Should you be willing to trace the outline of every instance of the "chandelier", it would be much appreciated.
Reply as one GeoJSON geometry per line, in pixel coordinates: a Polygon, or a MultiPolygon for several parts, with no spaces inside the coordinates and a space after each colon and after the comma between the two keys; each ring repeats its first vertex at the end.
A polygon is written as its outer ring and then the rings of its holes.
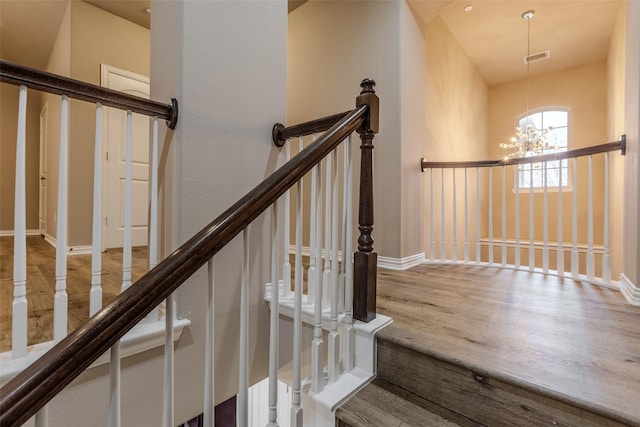
{"type": "Polygon", "coordinates": [[[518,125],[515,129],[515,135],[510,139],[508,143],[501,143],[499,148],[514,150],[503,158],[505,161],[517,157],[538,156],[542,155],[544,150],[558,148],[547,141],[547,135],[553,128],[537,129],[531,121],[529,117],[529,100],[530,84],[529,77],[530,59],[531,55],[530,50],[530,23],[536,11],[532,10],[528,10],[522,13],[521,17],[527,21],[527,56],[525,59],[527,66],[527,85],[525,126],[518,125]]]}

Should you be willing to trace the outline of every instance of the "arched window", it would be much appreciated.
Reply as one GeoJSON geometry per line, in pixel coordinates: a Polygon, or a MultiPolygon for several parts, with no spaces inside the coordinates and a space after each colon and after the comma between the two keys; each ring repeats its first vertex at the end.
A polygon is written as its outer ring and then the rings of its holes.
{"type": "MultiPolygon", "coordinates": [[[[545,107],[518,119],[518,125],[524,130],[528,124],[534,125],[536,129],[543,129],[552,128],[547,135],[547,140],[550,146],[555,146],[556,148],[544,150],[544,154],[563,151],[567,151],[568,147],[568,110],[561,107],[545,107]]],[[[564,186],[569,185],[569,176],[567,168],[567,160],[551,161],[546,163],[526,164],[520,166],[518,172],[519,188],[543,188],[545,184],[545,179],[548,188],[557,188],[560,183],[564,186]]],[[[535,156],[534,152],[529,152],[526,156],[535,156]]]]}

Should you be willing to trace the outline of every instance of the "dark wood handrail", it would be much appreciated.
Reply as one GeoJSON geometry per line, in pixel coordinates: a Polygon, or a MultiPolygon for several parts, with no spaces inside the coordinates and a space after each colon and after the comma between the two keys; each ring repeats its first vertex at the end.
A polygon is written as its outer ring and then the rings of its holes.
{"type": "Polygon", "coordinates": [[[340,113],[286,127],[280,123],[276,123],[273,128],[272,135],[272,142],[278,147],[282,147],[288,138],[310,135],[314,133],[322,132],[327,130],[350,112],[346,112],[340,113]]]}
{"type": "Polygon", "coordinates": [[[73,98],[117,108],[151,116],[156,116],[165,120],[169,128],[174,129],[178,118],[178,105],[176,99],[172,99],[170,105],[146,99],[88,83],[46,72],[14,63],[4,60],[0,60],[0,81],[17,85],[24,85],[30,88],[61,95],[66,95],[73,98]]]}
{"type": "Polygon", "coordinates": [[[0,389],[0,425],[19,425],[27,420],[101,355],[109,349],[154,308],[164,300],[239,233],[353,132],[369,125],[369,105],[359,105],[357,108],[349,112],[312,144],[275,172],[141,278],[136,283],[114,299],[80,327],[66,337],[40,358],[0,389]]]}
{"type": "Polygon", "coordinates": [[[593,146],[533,157],[493,160],[469,161],[445,162],[427,162],[423,157],[421,160],[421,170],[429,169],[448,168],[466,168],[493,167],[537,163],[549,161],[554,161],[591,155],[613,151],[620,150],[622,155],[625,155],[626,143],[626,136],[622,135],[620,140],[613,142],[593,146]]]}

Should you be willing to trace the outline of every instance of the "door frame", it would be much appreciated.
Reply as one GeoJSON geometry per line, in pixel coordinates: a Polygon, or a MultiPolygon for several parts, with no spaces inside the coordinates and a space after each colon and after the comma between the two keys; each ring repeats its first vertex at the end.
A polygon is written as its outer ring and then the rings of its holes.
{"type": "Polygon", "coordinates": [[[47,225],[48,221],[47,214],[48,210],[47,199],[48,186],[47,179],[48,145],[48,103],[45,102],[39,116],[39,181],[38,185],[39,201],[39,231],[40,235],[45,236],[47,235],[47,225]],[[42,182],[45,179],[44,189],[43,193],[42,182]]]}

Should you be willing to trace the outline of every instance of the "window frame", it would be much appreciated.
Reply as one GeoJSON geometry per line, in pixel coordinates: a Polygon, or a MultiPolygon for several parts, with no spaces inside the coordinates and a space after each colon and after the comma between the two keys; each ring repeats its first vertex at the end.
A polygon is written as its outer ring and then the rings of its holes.
{"type": "MultiPolygon", "coordinates": [[[[569,151],[570,141],[570,108],[565,106],[546,105],[548,106],[538,107],[522,113],[515,117],[515,126],[519,126],[522,119],[539,113],[543,113],[541,119],[544,127],[544,113],[557,111],[566,113],[567,117],[565,126],[567,130],[567,144],[564,150],[553,151],[556,152],[569,151]]],[[[529,170],[520,170],[519,165],[514,174],[514,184],[513,191],[515,194],[517,186],[519,193],[528,193],[532,190],[536,193],[544,192],[544,184],[540,186],[522,186],[519,179],[522,173],[529,173],[529,170]]],[[[566,167],[567,175],[566,184],[562,185],[562,191],[573,191],[572,163],[566,159],[559,162],[566,162],[566,167]]],[[[547,185],[547,192],[558,192],[560,188],[556,185],[547,185]]],[[[556,170],[565,169],[561,167],[556,170]]],[[[546,154],[550,152],[550,151],[544,153],[546,154]]]]}

